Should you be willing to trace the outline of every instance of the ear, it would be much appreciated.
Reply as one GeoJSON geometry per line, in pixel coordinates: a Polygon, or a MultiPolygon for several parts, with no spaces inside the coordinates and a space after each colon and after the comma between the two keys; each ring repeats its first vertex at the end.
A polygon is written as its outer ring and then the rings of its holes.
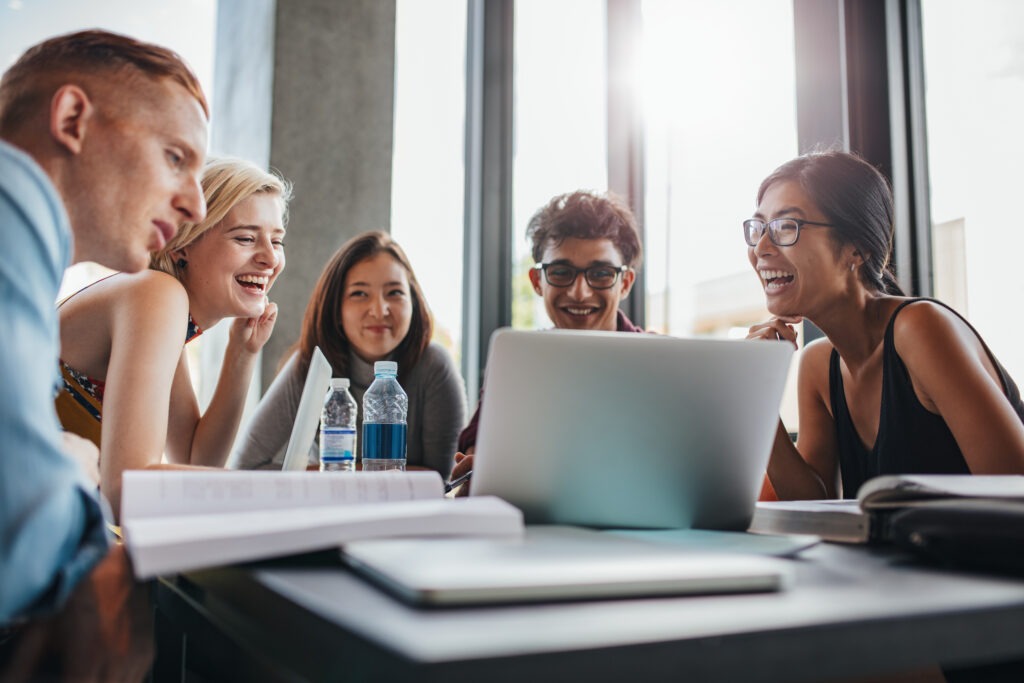
{"type": "Polygon", "coordinates": [[[77,85],[67,84],[62,86],[56,91],[51,100],[49,128],[51,134],[57,143],[73,154],[79,154],[82,149],[88,126],[95,113],[95,109],[85,91],[77,85]]]}
{"type": "Polygon", "coordinates": [[[635,281],[636,275],[635,269],[631,268],[622,274],[622,289],[621,296],[626,297],[630,292],[635,281]]]}
{"type": "Polygon", "coordinates": [[[542,275],[541,271],[535,268],[532,268],[527,272],[532,286],[535,292],[539,296],[543,296],[543,293],[541,289],[541,281],[542,275]]]}

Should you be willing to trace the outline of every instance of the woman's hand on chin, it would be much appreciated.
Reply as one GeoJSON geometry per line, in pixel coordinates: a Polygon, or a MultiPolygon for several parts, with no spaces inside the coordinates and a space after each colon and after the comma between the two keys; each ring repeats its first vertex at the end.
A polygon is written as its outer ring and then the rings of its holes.
{"type": "Polygon", "coordinates": [[[771,340],[784,340],[793,344],[795,348],[798,348],[797,340],[798,336],[795,326],[804,320],[801,316],[775,316],[764,322],[751,326],[748,331],[747,339],[771,340]]]}
{"type": "Polygon", "coordinates": [[[262,313],[259,317],[247,318],[238,318],[233,321],[230,330],[230,341],[241,346],[246,351],[253,354],[259,352],[269,339],[275,326],[278,312],[277,304],[268,300],[262,313]]]}

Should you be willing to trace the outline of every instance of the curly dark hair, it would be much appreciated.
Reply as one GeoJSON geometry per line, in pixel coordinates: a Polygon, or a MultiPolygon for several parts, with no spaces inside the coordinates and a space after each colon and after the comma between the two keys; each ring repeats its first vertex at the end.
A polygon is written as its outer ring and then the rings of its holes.
{"type": "Polygon", "coordinates": [[[642,260],[642,250],[637,222],[633,213],[624,200],[612,193],[600,193],[588,191],[576,191],[554,197],[530,219],[526,232],[527,236],[532,242],[532,255],[536,262],[541,262],[546,247],[550,244],[558,245],[568,238],[589,239],[609,239],[621,254],[626,265],[636,269],[642,260]]]}

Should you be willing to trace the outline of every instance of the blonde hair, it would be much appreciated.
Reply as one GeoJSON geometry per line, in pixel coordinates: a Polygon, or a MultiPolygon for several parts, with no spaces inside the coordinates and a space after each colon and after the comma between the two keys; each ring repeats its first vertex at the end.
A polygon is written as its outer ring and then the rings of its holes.
{"type": "Polygon", "coordinates": [[[248,160],[225,158],[210,158],[205,167],[201,183],[207,206],[207,217],[200,223],[185,222],[175,236],[159,251],[152,255],[150,267],[178,277],[178,271],[174,252],[192,244],[202,237],[208,230],[219,224],[236,205],[255,194],[270,194],[278,196],[282,200],[283,222],[287,223],[289,201],[291,197],[291,184],[273,171],[268,172],[248,160]]]}

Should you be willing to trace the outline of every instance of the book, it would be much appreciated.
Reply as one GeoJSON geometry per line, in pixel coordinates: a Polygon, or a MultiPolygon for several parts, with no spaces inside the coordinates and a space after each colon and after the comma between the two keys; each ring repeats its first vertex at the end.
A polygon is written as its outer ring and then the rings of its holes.
{"type": "Polygon", "coordinates": [[[784,534],[813,534],[832,541],[851,543],[863,543],[890,540],[889,520],[895,511],[959,501],[1024,502],[1024,475],[951,475],[931,474],[927,475],[885,475],[873,478],[863,484],[856,499],[758,502],[749,529],[753,533],[784,534]]]}
{"type": "Polygon", "coordinates": [[[120,530],[137,579],[146,579],[161,575],[332,548],[354,540],[372,538],[452,536],[520,537],[525,530],[521,511],[496,497],[444,498],[441,476],[434,472],[387,472],[129,471],[124,473],[120,530]]]}

